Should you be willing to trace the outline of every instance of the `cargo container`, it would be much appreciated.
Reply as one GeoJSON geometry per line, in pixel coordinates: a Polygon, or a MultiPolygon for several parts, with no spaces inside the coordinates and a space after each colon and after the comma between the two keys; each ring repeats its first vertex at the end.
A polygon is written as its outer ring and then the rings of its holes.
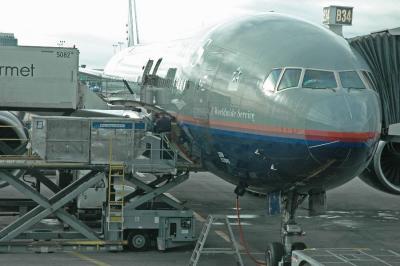
{"type": "Polygon", "coordinates": [[[79,59],[79,50],[75,48],[50,47],[16,46],[0,47],[0,109],[7,110],[76,110],[78,102],[78,81],[79,59]]]}

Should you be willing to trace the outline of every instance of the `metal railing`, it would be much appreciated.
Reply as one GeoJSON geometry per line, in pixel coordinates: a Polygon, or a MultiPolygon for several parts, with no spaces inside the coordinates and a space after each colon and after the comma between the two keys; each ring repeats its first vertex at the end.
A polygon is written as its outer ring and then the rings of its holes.
{"type": "Polygon", "coordinates": [[[81,84],[86,85],[89,90],[96,93],[100,94],[104,97],[111,97],[115,95],[122,96],[127,96],[131,97],[135,96],[139,97],[140,93],[140,87],[138,83],[132,82],[127,82],[133,92],[133,96],[122,80],[106,79],[89,79],[85,78],[80,80],[81,84]]]}
{"type": "Polygon", "coordinates": [[[136,158],[133,163],[133,168],[138,171],[142,170],[144,171],[155,172],[159,171],[162,172],[169,171],[176,168],[177,161],[178,157],[178,152],[174,149],[171,146],[168,139],[168,133],[161,133],[159,134],[153,134],[145,136],[141,145],[147,145],[136,158]],[[158,139],[159,142],[155,141],[151,142],[146,142],[146,137],[154,140],[158,139]],[[154,143],[157,147],[153,146],[154,143]],[[153,144],[149,145],[148,144],[153,144]]]}

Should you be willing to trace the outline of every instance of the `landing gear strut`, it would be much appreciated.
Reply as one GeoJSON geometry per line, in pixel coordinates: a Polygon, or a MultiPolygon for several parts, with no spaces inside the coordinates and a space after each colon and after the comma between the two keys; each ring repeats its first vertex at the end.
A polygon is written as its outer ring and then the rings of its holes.
{"type": "Polygon", "coordinates": [[[295,191],[290,191],[282,194],[283,212],[282,216],[281,237],[281,243],[277,242],[274,242],[270,244],[266,252],[266,261],[268,266],[278,266],[280,261],[282,261],[284,265],[290,265],[291,255],[292,250],[302,250],[306,248],[306,244],[299,242],[299,238],[305,234],[302,229],[295,221],[295,213],[298,207],[307,196],[300,194],[295,191]]]}

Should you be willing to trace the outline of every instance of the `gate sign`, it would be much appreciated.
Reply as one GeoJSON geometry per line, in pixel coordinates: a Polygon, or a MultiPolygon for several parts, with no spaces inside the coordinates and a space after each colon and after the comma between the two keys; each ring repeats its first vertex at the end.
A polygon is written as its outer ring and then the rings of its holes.
{"type": "Polygon", "coordinates": [[[353,7],[333,6],[328,6],[330,7],[325,7],[323,10],[324,15],[323,18],[323,22],[324,24],[333,25],[352,25],[353,11],[353,7]]]}

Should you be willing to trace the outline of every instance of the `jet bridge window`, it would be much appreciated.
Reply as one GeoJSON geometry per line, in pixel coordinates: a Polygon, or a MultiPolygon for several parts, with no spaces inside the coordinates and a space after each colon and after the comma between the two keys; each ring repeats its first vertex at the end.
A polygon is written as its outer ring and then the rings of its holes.
{"type": "Polygon", "coordinates": [[[358,89],[364,89],[366,88],[364,84],[356,71],[342,71],[344,72],[339,72],[339,74],[341,82],[343,88],[358,89]]]}
{"type": "Polygon", "coordinates": [[[302,86],[304,88],[318,89],[333,88],[337,88],[337,83],[335,77],[334,72],[329,71],[313,70],[306,70],[304,76],[302,86]]]}
{"type": "Polygon", "coordinates": [[[265,80],[263,84],[263,92],[266,94],[273,92],[274,92],[275,88],[276,85],[279,79],[282,69],[273,69],[265,80]]]}
{"type": "Polygon", "coordinates": [[[277,91],[282,90],[287,88],[298,87],[298,85],[301,73],[301,69],[286,69],[282,77],[277,91]]]}

